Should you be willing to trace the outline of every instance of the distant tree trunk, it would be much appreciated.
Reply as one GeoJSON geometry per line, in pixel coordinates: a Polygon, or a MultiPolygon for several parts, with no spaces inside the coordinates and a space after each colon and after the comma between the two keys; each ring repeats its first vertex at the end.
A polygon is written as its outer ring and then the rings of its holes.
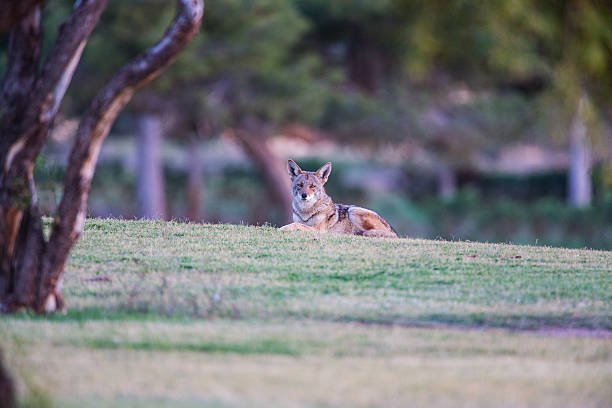
{"type": "Polygon", "coordinates": [[[193,142],[187,150],[188,179],[186,195],[187,209],[187,218],[193,222],[198,222],[202,220],[202,214],[201,209],[202,203],[203,167],[197,142],[193,142]]]}
{"type": "Polygon", "coordinates": [[[570,205],[579,208],[583,208],[590,205],[592,198],[591,164],[591,151],[584,121],[584,111],[586,107],[587,99],[586,95],[582,95],[579,100],[577,110],[570,129],[569,142],[569,158],[568,181],[568,201],[570,205]]]}
{"type": "Polygon", "coordinates": [[[137,145],[136,153],[137,155],[137,189],[138,211],[140,217],[148,219],[166,219],[167,217],[164,189],[162,150],[162,125],[159,116],[152,114],[143,114],[139,118],[137,145]]]}
{"type": "Polygon", "coordinates": [[[385,70],[385,54],[380,49],[371,43],[370,36],[361,30],[353,30],[351,45],[349,48],[347,63],[348,76],[350,80],[362,89],[368,92],[374,92],[379,86],[385,70]]]}
{"type": "Polygon", "coordinates": [[[457,187],[456,175],[452,168],[448,166],[444,165],[440,165],[437,169],[438,191],[439,196],[443,199],[450,199],[454,197],[456,193],[457,187]]]}
{"type": "Polygon", "coordinates": [[[5,408],[17,408],[17,401],[16,397],[15,384],[8,371],[4,365],[3,360],[2,350],[0,350],[0,407],[5,408]]]}
{"type": "Polygon", "coordinates": [[[64,309],[64,303],[61,294],[61,283],[68,255],[82,232],[86,214],[86,202],[100,148],[117,116],[136,90],[154,78],[166,67],[197,33],[203,10],[202,0],[177,0],[177,14],[171,25],[157,44],[121,68],[95,96],[81,121],[67,165],[62,198],[57,210],[48,240],[44,238],[41,218],[38,211],[33,176],[34,162],[48,133],[88,38],[106,5],[108,0],[81,0],[76,3],[72,13],[60,28],[58,37],[41,68],[40,53],[41,44],[40,11],[37,6],[11,32],[5,73],[0,96],[0,215],[0,312],[12,312],[24,307],[39,313],[64,309]]]}
{"type": "Polygon", "coordinates": [[[248,131],[242,130],[235,130],[235,136],[242,146],[245,152],[251,159],[262,175],[273,202],[277,204],[281,210],[282,223],[291,223],[293,214],[292,207],[291,185],[285,162],[277,156],[269,147],[265,138],[255,136],[248,131]]]}

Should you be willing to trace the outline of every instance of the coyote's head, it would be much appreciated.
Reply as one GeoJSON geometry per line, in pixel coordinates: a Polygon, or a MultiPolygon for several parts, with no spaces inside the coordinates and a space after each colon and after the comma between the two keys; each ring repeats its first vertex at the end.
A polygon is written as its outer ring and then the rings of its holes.
{"type": "Polygon", "coordinates": [[[314,204],[326,195],[323,185],[325,184],[331,171],[331,163],[328,162],[315,172],[302,171],[300,167],[292,160],[288,160],[288,170],[292,183],[292,193],[294,202],[301,207],[307,208],[314,204]]]}

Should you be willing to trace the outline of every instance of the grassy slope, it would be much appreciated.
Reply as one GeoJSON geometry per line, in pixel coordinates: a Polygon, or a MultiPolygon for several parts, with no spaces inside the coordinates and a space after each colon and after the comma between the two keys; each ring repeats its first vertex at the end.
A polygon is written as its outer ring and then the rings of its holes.
{"type": "Polygon", "coordinates": [[[145,221],[90,220],[69,264],[64,287],[69,314],[44,320],[23,315],[0,320],[0,340],[9,351],[11,367],[35,389],[37,383],[63,404],[79,406],[86,400],[92,406],[202,406],[386,406],[423,405],[446,406],[609,406],[612,402],[612,343],[609,336],[612,325],[612,252],[416,240],[389,240],[342,236],[281,233],[273,229],[222,225],[210,226],[145,221]],[[515,329],[541,329],[536,332],[515,329]]]}

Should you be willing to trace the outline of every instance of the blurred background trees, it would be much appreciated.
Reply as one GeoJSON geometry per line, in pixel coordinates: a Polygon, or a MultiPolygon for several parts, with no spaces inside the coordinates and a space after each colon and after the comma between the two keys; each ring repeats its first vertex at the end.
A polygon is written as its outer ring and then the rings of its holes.
{"type": "MultiPolygon", "coordinates": [[[[536,1],[410,0],[349,1],[297,0],[226,0],[208,2],[202,32],[170,69],[137,98],[120,117],[103,150],[90,201],[90,215],[106,216],[178,218],[209,222],[282,223],[290,216],[284,160],[292,156],[308,169],[331,159],[335,168],[327,189],[336,200],[361,204],[383,212],[403,235],[602,247],[612,247],[612,146],[610,124],[612,113],[612,6],[601,0],[536,1]]],[[[172,5],[162,0],[139,0],[126,7],[118,0],[111,1],[89,43],[55,125],[54,141],[45,147],[45,157],[37,165],[42,197],[52,204],[60,192],[53,180],[61,175],[66,152],[62,146],[72,137],[71,121],[83,114],[84,102],[117,65],[158,38],[172,15],[172,5]]],[[[49,0],[44,8],[46,43],[53,41],[54,22],[61,21],[73,6],[70,0],[49,0]]]]}

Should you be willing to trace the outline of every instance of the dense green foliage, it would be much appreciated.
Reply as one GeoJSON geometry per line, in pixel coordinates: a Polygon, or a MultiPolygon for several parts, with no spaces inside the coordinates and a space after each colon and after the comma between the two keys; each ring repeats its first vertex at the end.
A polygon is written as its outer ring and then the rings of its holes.
{"type": "MultiPolygon", "coordinates": [[[[422,124],[415,118],[432,108],[441,109],[454,119],[445,128],[460,130],[437,138],[465,140],[474,150],[505,138],[533,137],[533,133],[547,133],[541,139],[550,141],[552,133],[560,133],[576,110],[576,99],[583,90],[593,97],[595,118],[606,112],[612,93],[612,23],[612,11],[603,1],[501,1],[484,4],[478,1],[416,1],[390,0],[370,2],[303,0],[235,0],[207,3],[202,32],[166,73],[133,106],[142,109],[162,109],[177,116],[176,136],[193,131],[194,123],[209,137],[224,127],[278,125],[291,120],[324,127],[354,142],[371,139],[399,141],[407,137],[431,139],[431,124],[422,124]],[[448,93],[458,89],[468,89],[472,95],[458,104],[448,93]],[[538,117],[524,117],[536,107],[538,117]]],[[[156,0],[132,2],[128,7],[120,0],[111,0],[101,23],[91,39],[69,95],[78,102],[98,88],[116,68],[159,38],[173,11],[172,3],[156,0]]],[[[55,27],[70,8],[70,0],[51,0],[45,10],[48,42],[54,38],[55,27]]],[[[443,158],[455,158],[465,153],[436,141],[443,158]]],[[[78,112],[83,106],[74,102],[69,110],[78,112]]]]}

